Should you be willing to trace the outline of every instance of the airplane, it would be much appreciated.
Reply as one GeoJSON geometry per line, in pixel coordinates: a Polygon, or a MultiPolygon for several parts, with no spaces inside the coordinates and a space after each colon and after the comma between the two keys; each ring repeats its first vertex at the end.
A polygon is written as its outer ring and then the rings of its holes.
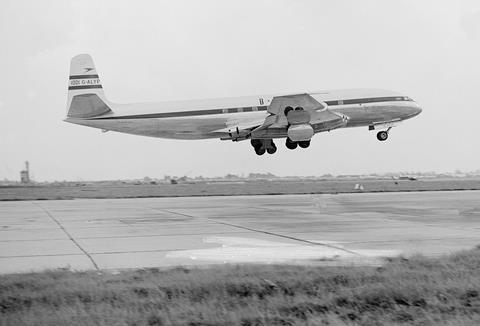
{"type": "Polygon", "coordinates": [[[107,100],[92,58],[87,54],[81,54],[72,58],[70,68],[66,122],[97,128],[105,132],[111,131],[162,138],[179,139],[200,139],[215,138],[223,140],[240,141],[249,140],[257,155],[274,154],[277,150],[274,139],[285,138],[285,146],[291,150],[298,148],[308,148],[314,134],[342,128],[359,127],[366,127],[370,130],[379,130],[376,137],[380,142],[388,139],[390,129],[402,121],[417,116],[422,110],[418,104],[409,97],[392,91],[373,89],[330,90],[317,92],[253,96],[230,98],[152,103],[126,104],[116,104],[107,100]]]}

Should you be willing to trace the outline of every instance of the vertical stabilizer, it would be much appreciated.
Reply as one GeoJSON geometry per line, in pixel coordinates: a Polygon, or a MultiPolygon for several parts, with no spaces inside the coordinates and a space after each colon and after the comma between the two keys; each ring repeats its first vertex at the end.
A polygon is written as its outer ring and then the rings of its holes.
{"type": "Polygon", "coordinates": [[[78,118],[90,118],[102,115],[111,112],[110,108],[104,94],[101,82],[92,59],[90,55],[86,54],[81,54],[72,58],[70,68],[70,72],[68,90],[67,117],[78,118]]]}

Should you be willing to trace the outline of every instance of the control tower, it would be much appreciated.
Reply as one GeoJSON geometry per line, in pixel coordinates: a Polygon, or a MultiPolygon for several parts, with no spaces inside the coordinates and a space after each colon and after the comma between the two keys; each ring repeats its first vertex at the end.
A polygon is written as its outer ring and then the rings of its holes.
{"type": "Polygon", "coordinates": [[[29,167],[29,163],[27,160],[25,163],[25,170],[20,171],[21,183],[30,183],[31,179],[30,181],[29,167]]]}

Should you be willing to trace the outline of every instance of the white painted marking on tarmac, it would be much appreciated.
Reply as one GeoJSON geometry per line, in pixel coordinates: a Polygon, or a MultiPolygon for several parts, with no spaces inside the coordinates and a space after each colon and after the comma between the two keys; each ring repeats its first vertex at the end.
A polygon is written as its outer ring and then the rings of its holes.
{"type": "MultiPolygon", "coordinates": [[[[358,260],[360,255],[363,257],[387,257],[396,256],[401,252],[393,250],[355,250],[355,254],[347,252],[343,250],[329,247],[272,241],[251,238],[229,237],[208,237],[203,240],[206,243],[217,243],[221,247],[189,250],[183,250],[167,253],[166,258],[180,258],[198,261],[205,261],[231,263],[279,263],[305,261],[320,260],[332,260],[353,259],[358,260]]],[[[316,243],[335,243],[331,241],[321,241],[315,240],[316,243]]]]}

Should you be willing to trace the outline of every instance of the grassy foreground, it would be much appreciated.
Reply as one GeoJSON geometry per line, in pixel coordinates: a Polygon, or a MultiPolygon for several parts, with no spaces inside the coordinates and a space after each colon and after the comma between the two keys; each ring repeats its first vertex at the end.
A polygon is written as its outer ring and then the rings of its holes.
{"type": "Polygon", "coordinates": [[[40,273],[5,275],[0,277],[0,324],[5,325],[227,325],[452,325],[480,325],[480,249],[474,249],[449,256],[433,259],[421,257],[391,259],[382,267],[318,267],[296,266],[231,266],[191,270],[180,268],[169,270],[152,269],[123,272],[119,274],[88,272],[51,271],[40,273]]]}

